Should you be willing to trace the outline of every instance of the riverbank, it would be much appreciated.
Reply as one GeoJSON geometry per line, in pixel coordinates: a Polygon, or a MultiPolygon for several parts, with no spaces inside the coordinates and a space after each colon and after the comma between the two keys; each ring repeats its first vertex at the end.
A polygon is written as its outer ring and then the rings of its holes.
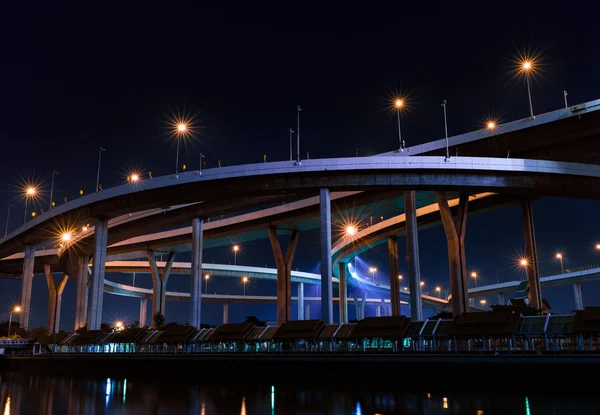
{"type": "Polygon", "coordinates": [[[153,377],[178,376],[193,376],[195,380],[213,383],[248,382],[298,384],[309,382],[313,384],[346,384],[391,382],[397,386],[414,387],[425,386],[430,390],[447,390],[453,388],[479,390],[514,390],[533,385],[562,391],[570,389],[580,391],[589,387],[584,381],[600,367],[600,356],[578,355],[555,356],[533,355],[522,356],[506,355],[495,356],[393,355],[334,355],[298,354],[288,355],[208,354],[188,355],[140,354],[92,354],[62,355],[23,356],[0,356],[0,371],[98,376],[123,377],[134,375],[153,377]]]}

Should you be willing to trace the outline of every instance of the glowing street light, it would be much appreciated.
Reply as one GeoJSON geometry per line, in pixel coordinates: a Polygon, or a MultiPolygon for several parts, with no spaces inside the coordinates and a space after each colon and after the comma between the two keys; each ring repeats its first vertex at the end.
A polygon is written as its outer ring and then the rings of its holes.
{"type": "Polygon", "coordinates": [[[398,276],[398,280],[402,280],[403,279],[403,275],[399,274],[398,276]]]}
{"type": "Polygon", "coordinates": [[[491,120],[486,123],[486,128],[489,130],[493,130],[495,129],[497,125],[495,121],[494,121],[491,120]]]}
{"type": "Polygon", "coordinates": [[[26,223],[28,207],[28,202],[29,198],[31,198],[35,197],[37,193],[37,189],[36,188],[32,186],[28,186],[25,190],[25,205],[24,220],[24,224],[26,223]]]}
{"type": "Polygon", "coordinates": [[[242,279],[243,287],[243,294],[245,297],[246,293],[246,286],[249,280],[250,279],[246,276],[245,275],[242,279]]]}
{"type": "Polygon", "coordinates": [[[15,306],[11,312],[9,314],[9,320],[8,331],[7,336],[10,337],[11,325],[12,321],[12,317],[14,313],[20,313],[21,311],[21,307],[19,306],[15,306]]]}
{"type": "Polygon", "coordinates": [[[533,111],[532,104],[532,100],[530,88],[530,73],[533,69],[533,62],[530,60],[526,60],[522,62],[521,69],[525,74],[528,94],[530,113],[530,118],[533,119],[535,118],[533,111]]]}
{"type": "Polygon", "coordinates": [[[564,274],[563,257],[562,253],[556,253],[555,257],[560,261],[561,268],[561,272],[563,272],[564,274]]]}
{"type": "Polygon", "coordinates": [[[528,260],[525,258],[523,258],[519,260],[519,265],[522,267],[527,267],[528,265],[528,260]]]}
{"type": "Polygon", "coordinates": [[[175,172],[177,178],[178,176],[178,170],[179,154],[179,150],[181,138],[185,137],[188,133],[188,126],[185,122],[181,122],[177,124],[176,129],[175,135],[177,143],[176,144],[176,170],[175,172]]]}
{"type": "Polygon", "coordinates": [[[117,331],[122,331],[124,328],[124,322],[122,321],[116,321],[114,325],[114,330],[117,331]]]}
{"type": "Polygon", "coordinates": [[[207,274],[204,276],[205,282],[205,293],[208,293],[208,282],[210,278],[210,276],[211,275],[207,274]]]}
{"type": "Polygon", "coordinates": [[[346,228],[346,233],[348,236],[352,236],[356,235],[357,231],[357,228],[353,225],[348,225],[346,228]]]}
{"type": "Polygon", "coordinates": [[[374,273],[378,272],[377,271],[377,268],[373,267],[371,267],[370,266],[369,271],[371,274],[371,280],[374,281],[374,273]]]}
{"type": "Polygon", "coordinates": [[[599,251],[600,251],[600,243],[598,243],[595,245],[595,249],[599,251]]]}
{"type": "Polygon", "coordinates": [[[140,179],[140,178],[139,174],[135,173],[134,173],[130,176],[131,182],[135,183],[139,181],[140,179]]]}
{"type": "Polygon", "coordinates": [[[422,288],[425,284],[425,282],[423,281],[422,282],[421,280],[420,285],[422,288]]]}
{"type": "Polygon", "coordinates": [[[441,298],[441,287],[437,286],[435,289],[435,290],[438,294],[438,298],[441,298]]]}
{"type": "Polygon", "coordinates": [[[400,151],[403,151],[405,146],[404,145],[404,141],[402,140],[401,131],[401,125],[400,121],[401,115],[400,116],[401,110],[405,104],[404,100],[403,100],[399,98],[394,101],[394,105],[397,111],[397,117],[398,133],[399,139],[400,151]]]}
{"type": "Polygon", "coordinates": [[[237,263],[237,253],[240,249],[239,245],[235,244],[237,245],[233,245],[232,249],[234,253],[234,265],[238,264],[237,263]]]}
{"type": "Polygon", "coordinates": [[[484,299],[482,299],[481,301],[480,299],[480,303],[482,306],[486,306],[484,305],[488,302],[484,299]]]}
{"type": "Polygon", "coordinates": [[[64,242],[68,242],[71,240],[72,234],[70,232],[66,232],[61,235],[61,240],[64,242]]]}
{"type": "Polygon", "coordinates": [[[471,278],[474,280],[475,287],[477,287],[477,285],[478,273],[474,271],[470,273],[471,278]]]}

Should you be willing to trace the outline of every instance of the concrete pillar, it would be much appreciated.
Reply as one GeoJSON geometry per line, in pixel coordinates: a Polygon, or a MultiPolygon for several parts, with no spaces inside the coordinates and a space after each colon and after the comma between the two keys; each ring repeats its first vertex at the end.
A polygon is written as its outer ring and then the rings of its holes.
{"type": "MultiPolygon", "coordinates": [[[[191,271],[190,312],[189,323],[194,327],[200,330],[201,324],[202,283],[203,281],[202,261],[203,239],[203,221],[199,218],[194,218],[192,221],[192,236],[191,271]]],[[[166,289],[166,281],[164,286],[166,289]]]]}
{"type": "MultiPolygon", "coordinates": [[[[411,318],[415,321],[423,321],[422,301],[420,281],[420,265],[418,243],[418,234],[416,208],[416,196],[415,191],[405,191],[404,196],[405,219],[406,237],[406,255],[408,270],[411,310],[411,318]]],[[[399,295],[398,298],[398,316],[400,311],[399,302],[399,295]]],[[[399,290],[398,285],[396,285],[395,293],[399,290]]],[[[396,248],[396,258],[397,256],[397,246],[396,248]]],[[[397,282],[397,274],[396,276],[396,284],[397,282]]]]}
{"type": "Polygon", "coordinates": [[[527,275],[530,289],[528,294],[530,305],[534,308],[538,310],[542,309],[542,302],[541,289],[539,277],[539,265],[538,261],[534,227],[534,222],[532,208],[530,199],[522,202],[522,212],[524,232],[526,248],[527,264],[527,275]]]}
{"type": "Polygon", "coordinates": [[[146,327],[147,325],[147,302],[148,298],[144,297],[142,297],[140,303],[140,314],[139,319],[140,327],[146,327]]]}
{"type": "Polygon", "coordinates": [[[322,320],[327,324],[333,324],[332,279],[333,271],[332,273],[331,240],[331,202],[329,189],[323,187],[320,191],[320,233],[321,255],[321,310],[322,320]]]}
{"type": "Polygon", "coordinates": [[[582,296],[581,283],[577,282],[573,284],[574,293],[575,303],[576,310],[583,310],[583,300],[582,296]]]}
{"type": "Polygon", "coordinates": [[[306,303],[305,305],[305,309],[304,316],[305,320],[310,320],[311,318],[311,312],[310,303],[306,303]]]}
{"type": "Polygon", "coordinates": [[[400,316],[400,303],[399,282],[398,277],[399,273],[398,266],[398,251],[397,238],[394,236],[388,238],[388,248],[389,266],[390,288],[391,316],[400,316]]]}
{"type": "Polygon", "coordinates": [[[153,288],[152,313],[152,326],[154,326],[154,316],[158,313],[165,316],[166,302],[166,288],[168,280],[175,257],[175,253],[170,253],[166,262],[166,263],[161,272],[159,272],[156,262],[156,259],[153,251],[148,251],[147,255],[150,267],[150,272],[152,276],[153,288]]]}
{"type": "Polygon", "coordinates": [[[73,331],[75,331],[82,327],[86,326],[87,322],[88,289],[89,279],[89,258],[86,254],[81,256],[70,257],[69,265],[67,270],[70,277],[75,280],[76,286],[75,312],[74,325],[73,331]]]}
{"type": "Polygon", "coordinates": [[[44,268],[49,293],[47,319],[47,326],[48,334],[51,335],[59,331],[60,316],[62,296],[68,277],[67,274],[63,274],[58,285],[55,284],[50,265],[45,263],[44,268]]]}
{"type": "Polygon", "coordinates": [[[304,283],[300,282],[298,285],[298,296],[297,294],[298,302],[298,320],[303,320],[305,319],[304,312],[305,301],[304,300],[304,283]]]}
{"type": "Polygon", "coordinates": [[[364,293],[360,301],[356,295],[353,298],[356,310],[356,319],[360,321],[360,320],[364,319],[365,315],[365,313],[366,293],[365,295],[364,293]]]}
{"type": "Polygon", "coordinates": [[[503,305],[505,305],[504,294],[505,293],[500,292],[496,295],[498,296],[498,304],[503,305]]]}
{"type": "Polygon", "coordinates": [[[23,330],[28,328],[32,288],[32,283],[34,272],[34,265],[36,248],[33,246],[26,246],[24,251],[23,270],[21,281],[21,293],[20,304],[21,310],[19,314],[18,313],[20,326],[23,330]]]}
{"type": "Polygon", "coordinates": [[[444,192],[436,192],[436,197],[447,239],[449,267],[452,295],[452,308],[454,317],[461,315],[469,310],[469,303],[467,283],[467,275],[466,260],[464,244],[466,229],[466,223],[468,207],[468,194],[461,194],[457,214],[456,221],[453,217],[446,196],[444,192]]]}
{"type": "Polygon", "coordinates": [[[269,227],[268,230],[270,240],[277,269],[277,320],[279,325],[291,320],[291,269],[299,234],[299,230],[293,230],[289,245],[284,256],[274,227],[269,227]]]}
{"type": "Polygon", "coordinates": [[[376,305],[376,317],[381,317],[381,305],[376,305]]]}
{"type": "Polygon", "coordinates": [[[340,306],[339,314],[341,323],[348,323],[348,316],[347,293],[346,274],[346,270],[347,264],[339,262],[338,266],[339,270],[339,308],[340,306]]]}
{"type": "Polygon", "coordinates": [[[223,324],[228,324],[229,322],[229,317],[228,319],[229,313],[229,304],[228,302],[224,302],[223,305],[223,324]]]}
{"type": "Polygon", "coordinates": [[[105,268],[108,228],[108,219],[97,218],[94,223],[94,242],[93,249],[92,272],[91,280],[89,290],[88,308],[87,317],[87,326],[88,330],[99,330],[102,322],[103,300],[105,273],[105,268]]]}

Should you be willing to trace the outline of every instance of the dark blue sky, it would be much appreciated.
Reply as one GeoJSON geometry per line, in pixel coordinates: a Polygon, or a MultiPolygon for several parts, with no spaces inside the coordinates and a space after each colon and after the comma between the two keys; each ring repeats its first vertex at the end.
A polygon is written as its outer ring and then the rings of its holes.
{"type": "MultiPolygon", "coordinates": [[[[392,150],[397,141],[395,120],[387,108],[389,95],[398,91],[408,95],[409,109],[403,119],[403,134],[408,146],[444,137],[441,101],[447,99],[449,135],[478,129],[488,114],[506,121],[527,117],[527,95],[522,81],[511,80],[511,64],[518,51],[543,51],[542,74],[533,84],[534,111],[540,113],[562,107],[564,88],[571,104],[600,98],[600,62],[592,17],[563,15],[530,17],[510,16],[480,19],[450,16],[448,9],[431,16],[413,16],[395,8],[340,11],[321,4],[318,10],[291,14],[281,10],[197,8],[191,5],[170,10],[102,10],[25,8],[1,26],[3,58],[0,64],[3,102],[0,114],[0,218],[5,218],[7,205],[13,203],[9,231],[22,224],[23,206],[19,186],[26,179],[40,180],[48,192],[52,169],[58,170],[54,199],[58,202],[94,190],[98,147],[104,146],[102,182],[105,187],[122,183],[129,168],[140,168],[158,175],[172,173],[176,149],[165,136],[164,120],[172,108],[184,108],[200,113],[201,136],[181,150],[181,160],[196,168],[199,150],[205,153],[210,167],[220,158],[224,165],[259,162],[266,151],[270,161],[288,158],[288,128],[295,127],[296,105],[302,105],[302,149],[315,158],[353,155],[358,146],[362,156],[392,150]]],[[[534,202],[539,253],[543,273],[560,267],[551,254],[557,249],[565,252],[565,266],[580,266],[600,261],[592,246],[599,236],[598,202],[556,199],[534,202]]],[[[468,218],[467,259],[487,283],[499,280],[519,279],[513,258],[524,249],[519,207],[513,207],[468,218]]],[[[448,285],[445,238],[441,226],[420,232],[422,270],[427,286],[448,285]]],[[[314,270],[319,256],[317,232],[302,234],[294,268],[314,270]]],[[[137,320],[138,301],[106,295],[104,320],[109,321],[118,316],[137,320]]],[[[245,244],[240,264],[274,266],[268,241],[245,244]]],[[[45,324],[46,290],[42,276],[35,276],[31,326],[45,324]]],[[[275,319],[275,306],[233,306],[229,313],[233,322],[253,313],[265,319],[275,319]]],[[[554,308],[564,312],[574,307],[571,286],[544,291],[554,308]]],[[[64,297],[62,328],[72,327],[74,285],[69,281],[64,297]]],[[[0,305],[19,299],[18,281],[0,281],[0,305]]],[[[363,256],[363,260],[377,265],[383,278],[387,271],[387,258],[384,245],[363,256]]],[[[186,321],[186,303],[167,303],[167,320],[186,321]]],[[[231,262],[227,249],[206,250],[205,262],[231,262]]],[[[221,321],[220,305],[205,305],[203,321],[214,324],[221,321]]],[[[585,284],[584,304],[596,304],[597,284],[585,284]]],[[[168,289],[185,290],[189,285],[186,276],[173,276],[168,289]]],[[[217,289],[230,293],[240,289],[236,281],[210,283],[217,289]]],[[[274,293],[274,286],[254,283],[248,290],[274,293]]],[[[150,286],[149,276],[141,276],[138,283],[150,286]]]]}

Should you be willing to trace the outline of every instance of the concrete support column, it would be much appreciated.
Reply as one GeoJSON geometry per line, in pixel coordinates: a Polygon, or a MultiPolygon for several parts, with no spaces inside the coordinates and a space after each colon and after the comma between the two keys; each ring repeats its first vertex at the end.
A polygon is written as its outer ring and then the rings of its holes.
{"type": "Polygon", "coordinates": [[[377,305],[376,308],[376,317],[381,317],[381,305],[377,305]]]}
{"type": "Polygon", "coordinates": [[[150,272],[152,276],[153,288],[152,313],[152,324],[154,327],[154,316],[158,313],[165,317],[166,301],[166,287],[175,257],[175,253],[170,253],[166,262],[166,263],[161,272],[159,272],[156,262],[156,259],[153,251],[148,251],[147,255],[150,267],[150,272]]]}
{"type": "Polygon", "coordinates": [[[322,320],[327,324],[333,324],[332,279],[333,271],[332,273],[331,240],[331,202],[329,189],[323,187],[320,191],[320,232],[321,254],[321,310],[322,320]]]}
{"type": "Polygon", "coordinates": [[[202,261],[203,239],[203,220],[199,218],[194,218],[192,221],[192,236],[191,271],[190,312],[189,322],[193,326],[200,330],[201,324],[202,283],[203,281],[202,261]]]}
{"type": "Polygon", "coordinates": [[[450,278],[451,282],[453,316],[455,317],[469,311],[469,304],[467,282],[467,272],[465,250],[464,245],[466,229],[466,223],[469,199],[468,194],[461,194],[457,212],[456,219],[453,218],[446,196],[444,192],[436,192],[436,197],[447,239],[450,278]]]}
{"type": "Polygon", "coordinates": [[[140,327],[146,327],[147,325],[147,302],[148,298],[144,297],[145,298],[141,298],[140,307],[140,314],[139,319],[140,327]]]}
{"type": "Polygon", "coordinates": [[[87,326],[88,330],[99,330],[102,322],[103,302],[105,271],[106,252],[107,246],[108,224],[108,219],[97,218],[94,223],[94,238],[92,268],[92,273],[89,291],[88,309],[87,316],[87,326]]]}
{"type": "Polygon", "coordinates": [[[581,283],[577,282],[573,284],[575,302],[575,306],[577,310],[583,310],[583,300],[582,296],[581,283]]]}
{"type": "Polygon", "coordinates": [[[398,268],[398,251],[397,238],[394,236],[388,238],[388,248],[389,266],[390,288],[391,316],[400,316],[400,303],[399,282],[398,277],[399,273],[398,268]]]}
{"type": "Polygon", "coordinates": [[[58,285],[55,284],[50,265],[45,263],[44,268],[49,293],[47,319],[47,326],[48,334],[51,335],[59,331],[60,316],[62,296],[68,277],[67,274],[63,274],[58,285]]]}
{"type": "MultiPolygon", "coordinates": [[[[415,321],[423,321],[421,289],[419,249],[418,244],[418,233],[416,209],[416,196],[415,191],[405,191],[404,196],[405,222],[406,232],[406,255],[408,270],[411,310],[411,318],[415,321]]],[[[398,316],[400,312],[399,301],[399,293],[398,296],[398,316]]],[[[399,292],[398,284],[396,287],[395,292],[399,292]]],[[[396,257],[397,255],[397,246],[396,248],[396,257]]]]}
{"type": "Polygon", "coordinates": [[[26,246],[25,249],[23,263],[23,271],[21,281],[21,293],[20,304],[21,310],[19,314],[18,313],[20,326],[23,330],[28,328],[32,288],[32,282],[34,274],[34,265],[36,248],[33,246],[26,246]]]}
{"type": "Polygon", "coordinates": [[[364,293],[360,301],[356,295],[353,298],[356,310],[356,319],[359,321],[365,318],[365,313],[366,293],[365,295],[364,293]]]}
{"type": "Polygon", "coordinates": [[[74,323],[74,331],[75,331],[82,327],[86,326],[87,322],[88,291],[89,277],[89,257],[86,255],[69,257],[68,275],[75,280],[76,284],[75,314],[74,323]]]}
{"type": "Polygon", "coordinates": [[[293,230],[289,245],[284,256],[274,227],[269,227],[268,231],[270,240],[277,269],[277,320],[279,325],[291,320],[291,269],[294,256],[297,245],[299,234],[299,230],[293,230]]]}
{"type": "Polygon", "coordinates": [[[304,300],[304,283],[300,282],[298,285],[298,296],[297,294],[298,302],[298,320],[303,320],[305,319],[304,312],[305,301],[304,300]]]}
{"type": "Polygon", "coordinates": [[[347,264],[339,262],[338,266],[339,272],[339,308],[340,306],[339,314],[341,323],[348,323],[348,316],[347,293],[346,274],[346,270],[347,264]]]}
{"type": "Polygon", "coordinates": [[[223,305],[223,324],[228,324],[229,322],[229,304],[228,302],[224,302],[223,305]]]}
{"type": "Polygon", "coordinates": [[[534,227],[534,222],[532,208],[530,199],[522,202],[522,212],[524,232],[526,248],[527,264],[527,275],[529,283],[529,300],[530,304],[533,308],[538,310],[542,309],[542,302],[541,289],[539,277],[539,265],[538,261],[534,227]]]}
{"type": "Polygon", "coordinates": [[[310,303],[306,303],[305,306],[305,310],[304,314],[305,320],[310,320],[311,318],[311,312],[310,303]]]}
{"type": "Polygon", "coordinates": [[[503,305],[505,305],[504,294],[505,293],[500,292],[496,295],[498,296],[498,304],[503,305]]]}

